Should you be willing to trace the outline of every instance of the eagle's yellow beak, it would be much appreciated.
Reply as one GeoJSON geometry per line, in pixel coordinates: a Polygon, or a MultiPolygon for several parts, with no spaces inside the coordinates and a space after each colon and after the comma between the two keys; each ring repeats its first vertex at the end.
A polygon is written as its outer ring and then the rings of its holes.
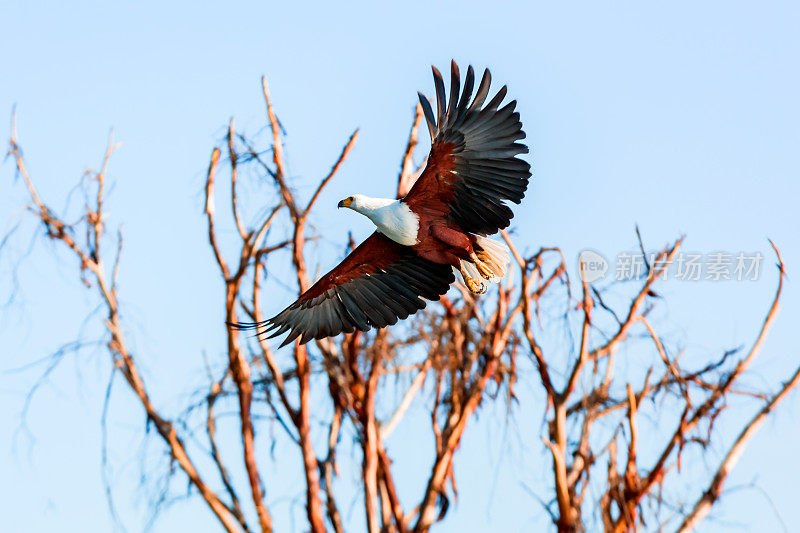
{"type": "Polygon", "coordinates": [[[341,200],[338,204],[338,208],[347,207],[351,205],[353,201],[353,197],[348,197],[348,198],[341,200]]]}

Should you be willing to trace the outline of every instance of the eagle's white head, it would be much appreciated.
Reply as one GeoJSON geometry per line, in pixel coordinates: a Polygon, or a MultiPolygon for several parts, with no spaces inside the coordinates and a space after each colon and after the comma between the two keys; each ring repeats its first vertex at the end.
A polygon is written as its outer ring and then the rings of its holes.
{"type": "Polygon", "coordinates": [[[356,194],[341,200],[338,204],[339,208],[345,207],[362,214],[369,218],[376,226],[379,231],[396,242],[408,246],[416,244],[419,225],[419,219],[405,203],[395,199],[375,198],[360,194],[356,194]]]}
{"type": "Polygon", "coordinates": [[[374,198],[360,194],[356,194],[343,199],[338,204],[339,208],[345,207],[366,215],[380,208],[385,207],[395,202],[396,200],[380,198],[374,198]]]}

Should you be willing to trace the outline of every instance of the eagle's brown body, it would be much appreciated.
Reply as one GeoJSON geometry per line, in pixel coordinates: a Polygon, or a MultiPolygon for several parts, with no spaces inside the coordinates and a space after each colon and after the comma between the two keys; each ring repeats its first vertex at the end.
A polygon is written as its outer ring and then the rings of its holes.
{"type": "Polygon", "coordinates": [[[454,163],[451,155],[452,145],[448,142],[432,149],[425,172],[438,172],[443,179],[429,179],[429,176],[421,176],[416,185],[402,201],[412,205],[411,209],[419,218],[418,243],[412,246],[419,256],[435,263],[443,263],[458,268],[461,260],[468,259],[473,252],[474,237],[462,231],[460,227],[448,217],[450,212],[449,205],[453,195],[453,188],[447,176],[453,169],[454,163]]]}

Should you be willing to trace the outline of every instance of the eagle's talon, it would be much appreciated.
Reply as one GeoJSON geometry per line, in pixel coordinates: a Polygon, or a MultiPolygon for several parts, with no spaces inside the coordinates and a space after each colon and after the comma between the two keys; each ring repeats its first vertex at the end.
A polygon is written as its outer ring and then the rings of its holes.
{"type": "Polygon", "coordinates": [[[482,294],[486,293],[488,289],[487,285],[483,282],[467,276],[465,278],[465,282],[469,290],[474,294],[482,294]]]}

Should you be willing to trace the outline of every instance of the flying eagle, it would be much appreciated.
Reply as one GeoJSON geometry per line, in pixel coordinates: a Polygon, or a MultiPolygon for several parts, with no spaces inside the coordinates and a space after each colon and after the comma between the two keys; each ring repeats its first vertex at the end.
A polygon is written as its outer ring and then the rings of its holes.
{"type": "Polygon", "coordinates": [[[486,104],[491,78],[489,70],[485,70],[474,97],[472,95],[475,80],[473,67],[468,68],[460,96],[460,75],[456,63],[452,62],[449,101],[440,71],[432,67],[436,94],[436,112],[423,94],[418,93],[432,141],[426,167],[405,197],[400,199],[372,198],[358,193],[340,201],[337,206],[348,208],[368,217],[378,229],[336,267],[321,278],[292,304],[274,317],[259,323],[239,325],[273,337],[289,332],[281,347],[299,338],[301,344],[317,339],[392,325],[424,308],[427,300],[438,300],[454,281],[454,269],[459,272],[470,291],[477,294],[487,292],[487,282],[504,277],[509,259],[506,245],[486,237],[508,226],[513,215],[505,200],[519,204],[524,196],[530,176],[530,165],[516,156],[529,151],[520,141],[525,138],[515,100],[499,107],[507,92],[505,85],[486,104]]]}

